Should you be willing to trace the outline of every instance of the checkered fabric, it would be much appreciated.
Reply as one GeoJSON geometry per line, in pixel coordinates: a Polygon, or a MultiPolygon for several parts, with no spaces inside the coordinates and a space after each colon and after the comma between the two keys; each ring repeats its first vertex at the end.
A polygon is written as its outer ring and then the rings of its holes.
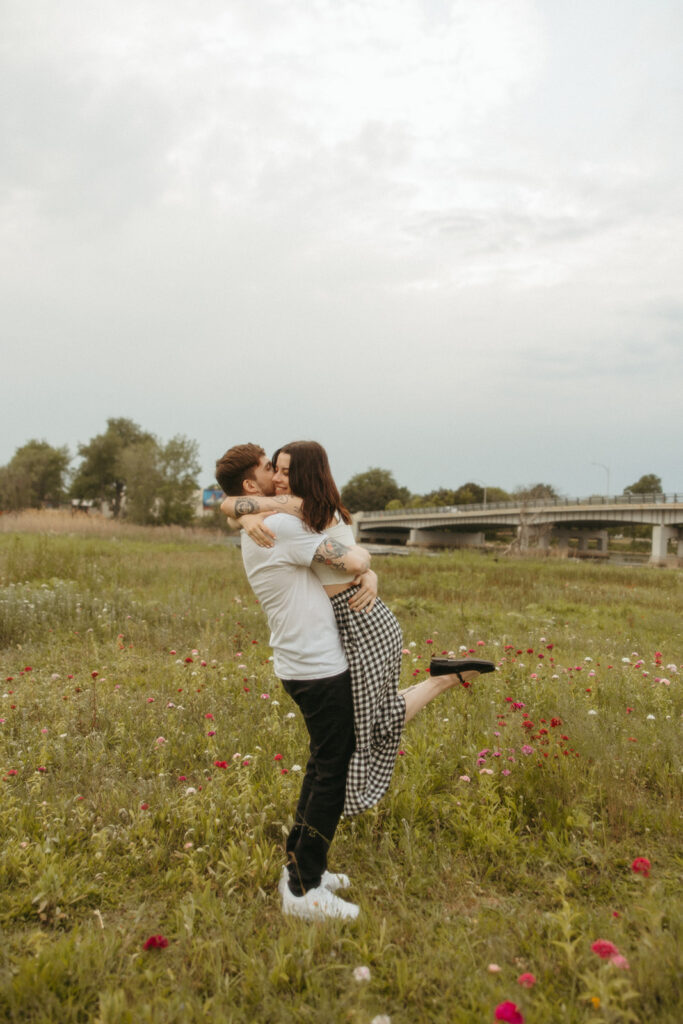
{"type": "Polygon", "coordinates": [[[344,813],[348,817],[357,815],[377,803],[389,788],[406,714],[405,699],[397,693],[401,667],[402,634],[399,622],[383,602],[377,599],[371,612],[353,612],[348,605],[349,598],[359,588],[353,587],[333,596],[332,603],[344,650],[349,663],[353,698],[356,747],[348,768],[344,813]]]}

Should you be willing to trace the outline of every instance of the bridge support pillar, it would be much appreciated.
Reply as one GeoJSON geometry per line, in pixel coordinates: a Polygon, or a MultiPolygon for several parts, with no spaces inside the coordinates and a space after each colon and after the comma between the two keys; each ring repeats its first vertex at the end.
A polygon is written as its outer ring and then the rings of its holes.
{"type": "Polygon", "coordinates": [[[574,528],[561,527],[553,529],[553,534],[557,539],[559,549],[569,549],[570,539],[575,538],[577,542],[577,551],[581,553],[589,552],[589,541],[595,541],[594,551],[607,554],[608,550],[608,533],[606,529],[599,530],[583,527],[574,528]]]}
{"type": "Polygon", "coordinates": [[[459,548],[484,546],[484,532],[468,533],[452,533],[448,531],[416,528],[410,530],[407,546],[427,548],[432,547],[442,547],[459,548]]]}
{"type": "Polygon", "coordinates": [[[654,525],[652,532],[652,546],[649,564],[656,565],[666,565],[668,561],[668,541],[674,537],[678,538],[678,553],[680,558],[681,548],[681,537],[678,528],[674,527],[659,525],[654,525]]]}

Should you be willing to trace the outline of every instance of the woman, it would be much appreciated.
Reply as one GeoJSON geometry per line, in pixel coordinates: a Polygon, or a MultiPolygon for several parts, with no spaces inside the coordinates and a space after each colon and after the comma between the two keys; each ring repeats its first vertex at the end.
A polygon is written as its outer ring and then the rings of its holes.
{"type": "MultiPolygon", "coordinates": [[[[357,815],[379,801],[389,787],[404,724],[436,696],[459,683],[466,685],[478,674],[495,670],[493,663],[476,660],[433,660],[429,678],[402,691],[398,690],[403,645],[401,628],[394,615],[377,596],[377,578],[370,569],[360,577],[344,576],[315,560],[310,567],[317,574],[331,601],[350,671],[353,698],[356,747],[348,769],[344,815],[357,815]]],[[[261,511],[256,515],[242,515],[239,522],[254,541],[262,546],[271,546],[274,540],[264,521],[265,515],[281,512],[297,515],[314,532],[325,533],[332,543],[350,547],[355,544],[349,512],[344,506],[331,473],[325,449],[316,442],[300,441],[284,445],[273,455],[275,497],[249,498],[261,511]]]]}

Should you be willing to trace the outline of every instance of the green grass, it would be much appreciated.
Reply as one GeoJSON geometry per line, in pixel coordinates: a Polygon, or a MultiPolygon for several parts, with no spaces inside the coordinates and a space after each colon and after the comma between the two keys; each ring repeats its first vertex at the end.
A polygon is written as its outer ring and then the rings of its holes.
{"type": "Polygon", "coordinates": [[[276,887],[306,751],[306,732],[272,672],[265,619],[245,581],[238,550],[206,540],[167,540],[122,534],[112,537],[0,533],[0,837],[0,1020],[11,1022],[155,1022],[368,1022],[387,1014],[393,1023],[493,1021],[495,1005],[510,999],[522,1009],[526,1023],[680,1021],[681,713],[683,576],[680,572],[556,561],[510,561],[470,552],[374,558],[382,593],[405,629],[404,685],[422,677],[431,653],[465,648],[497,661],[500,671],[433,703],[408,726],[390,791],[380,805],[356,820],[342,822],[332,849],[332,866],[351,874],[360,921],[311,925],[281,918],[276,887]],[[612,940],[631,965],[624,971],[590,951],[596,938],[612,940]],[[156,933],[169,939],[165,949],[144,951],[144,941],[156,933]],[[649,879],[630,870],[638,855],[652,861],[649,879]],[[533,989],[522,989],[515,979],[525,971],[537,976],[533,989]],[[358,965],[370,967],[370,981],[353,980],[358,965]]]}

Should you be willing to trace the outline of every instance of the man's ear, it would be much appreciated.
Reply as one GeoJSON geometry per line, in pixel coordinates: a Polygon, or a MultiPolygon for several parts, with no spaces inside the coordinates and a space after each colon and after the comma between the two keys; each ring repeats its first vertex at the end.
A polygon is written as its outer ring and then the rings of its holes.
{"type": "Polygon", "coordinates": [[[243,493],[248,495],[253,494],[258,494],[259,490],[258,485],[255,480],[246,477],[243,481],[243,493]]]}

